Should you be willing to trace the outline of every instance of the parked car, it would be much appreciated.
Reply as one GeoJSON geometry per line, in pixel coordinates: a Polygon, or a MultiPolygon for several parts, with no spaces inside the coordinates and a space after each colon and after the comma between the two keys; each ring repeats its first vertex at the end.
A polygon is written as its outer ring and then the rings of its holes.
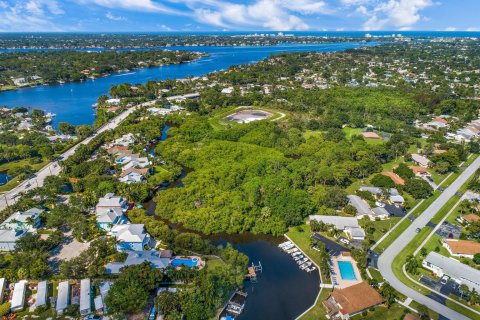
{"type": "Polygon", "coordinates": [[[350,244],[349,240],[344,238],[341,238],[339,239],[340,241],[341,242],[348,245],[350,244]]]}
{"type": "Polygon", "coordinates": [[[421,228],[416,228],[415,232],[418,233],[421,231],[421,228]]]}
{"type": "Polygon", "coordinates": [[[447,283],[449,279],[449,277],[447,276],[443,276],[440,281],[441,284],[443,285],[447,284],[447,283]]]}

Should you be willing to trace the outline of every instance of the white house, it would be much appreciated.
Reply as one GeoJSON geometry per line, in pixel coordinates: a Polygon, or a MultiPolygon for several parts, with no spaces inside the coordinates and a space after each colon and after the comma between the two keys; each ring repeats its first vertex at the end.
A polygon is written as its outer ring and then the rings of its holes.
{"type": "Polygon", "coordinates": [[[91,313],[92,305],[92,300],[91,293],[92,295],[91,284],[91,280],[87,278],[88,279],[83,279],[81,280],[80,289],[80,304],[79,311],[81,315],[86,315],[90,313],[91,313]]]}
{"type": "Polygon", "coordinates": [[[13,312],[19,311],[24,309],[26,292],[27,281],[25,280],[21,280],[15,284],[11,301],[11,305],[10,310],[13,312]]]}
{"type": "Polygon", "coordinates": [[[127,170],[131,168],[144,168],[152,164],[147,157],[139,157],[131,156],[128,162],[124,162],[125,165],[122,168],[122,170],[127,170]]]}
{"type": "Polygon", "coordinates": [[[15,230],[18,229],[22,229],[31,232],[35,231],[39,226],[41,222],[40,214],[45,210],[36,208],[32,208],[24,212],[20,211],[15,212],[9,217],[0,225],[0,229],[11,229],[15,230]]]}
{"type": "Polygon", "coordinates": [[[35,305],[36,308],[47,305],[48,288],[48,284],[47,281],[42,281],[38,283],[37,288],[36,298],[35,305]]]}
{"type": "Polygon", "coordinates": [[[120,176],[119,181],[124,183],[143,182],[146,180],[144,175],[147,173],[148,169],[129,168],[121,173],[120,176]]]}
{"type": "Polygon", "coordinates": [[[446,257],[435,252],[430,252],[427,256],[422,263],[423,267],[430,270],[439,277],[446,275],[459,284],[464,284],[469,287],[470,291],[474,289],[478,292],[480,291],[480,271],[460,262],[453,258],[446,257]]]}
{"type": "Polygon", "coordinates": [[[377,208],[373,208],[372,211],[373,214],[369,216],[371,220],[374,220],[378,218],[382,220],[390,218],[389,217],[389,213],[385,208],[381,207],[375,207],[377,208]]]}
{"type": "Polygon", "coordinates": [[[70,285],[68,281],[64,281],[59,283],[58,288],[58,295],[56,305],[56,310],[58,314],[63,314],[63,311],[67,308],[70,303],[70,285]]]}
{"type": "Polygon", "coordinates": [[[124,214],[124,210],[121,208],[104,208],[99,210],[96,214],[96,223],[99,228],[106,231],[110,231],[113,225],[122,224],[128,223],[128,221],[124,214]]]}
{"type": "Polygon", "coordinates": [[[4,295],[4,293],[3,295],[5,289],[6,283],[6,279],[4,278],[0,278],[0,304],[3,303],[4,295]]]}
{"type": "Polygon", "coordinates": [[[359,240],[365,240],[365,234],[364,229],[360,227],[357,219],[352,217],[333,216],[319,215],[309,215],[309,221],[314,220],[319,221],[317,222],[322,222],[328,225],[333,225],[337,229],[342,230],[349,235],[352,239],[359,240]]]}
{"type": "Polygon", "coordinates": [[[124,213],[128,208],[128,204],[127,200],[121,197],[117,197],[112,193],[108,193],[102,198],[100,198],[96,206],[96,213],[100,213],[105,209],[116,209],[114,208],[121,209],[124,213]]]}
{"type": "Polygon", "coordinates": [[[418,154],[411,154],[411,157],[414,162],[423,167],[428,167],[430,160],[425,157],[418,154]]]}
{"type": "Polygon", "coordinates": [[[24,236],[27,232],[26,230],[20,229],[0,229],[0,251],[11,251],[15,250],[15,248],[17,240],[24,236]]]}
{"type": "Polygon", "coordinates": [[[357,210],[357,214],[356,215],[358,219],[362,219],[365,215],[369,216],[373,215],[372,214],[371,208],[367,202],[358,196],[354,195],[348,195],[347,197],[349,200],[349,204],[353,206],[357,210]]]}
{"type": "Polygon", "coordinates": [[[118,241],[117,246],[117,251],[125,251],[129,250],[138,251],[142,251],[146,248],[150,247],[150,243],[152,239],[150,235],[146,232],[143,224],[125,224],[123,225],[114,225],[111,230],[111,235],[115,237],[118,241]]]}
{"type": "Polygon", "coordinates": [[[132,133],[128,133],[117,139],[113,141],[112,145],[118,145],[127,147],[135,142],[135,139],[133,134],[132,133]]]}

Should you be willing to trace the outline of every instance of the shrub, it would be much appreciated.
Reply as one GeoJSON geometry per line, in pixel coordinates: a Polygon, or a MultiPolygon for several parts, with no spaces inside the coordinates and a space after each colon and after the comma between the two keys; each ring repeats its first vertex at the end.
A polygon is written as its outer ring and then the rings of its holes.
{"type": "Polygon", "coordinates": [[[10,302],[7,302],[0,305],[0,316],[4,316],[8,314],[9,314],[11,305],[10,302]]]}

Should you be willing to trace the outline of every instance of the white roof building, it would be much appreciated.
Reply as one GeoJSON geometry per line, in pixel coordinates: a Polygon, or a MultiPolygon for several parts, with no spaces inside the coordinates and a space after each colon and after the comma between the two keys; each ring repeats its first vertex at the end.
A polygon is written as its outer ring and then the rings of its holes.
{"type": "Polygon", "coordinates": [[[358,196],[354,195],[348,195],[347,197],[349,200],[349,204],[353,206],[357,211],[357,218],[361,218],[366,215],[370,216],[371,214],[372,216],[372,211],[368,203],[364,200],[358,196]]]}
{"type": "Polygon", "coordinates": [[[88,279],[83,279],[81,280],[80,291],[80,306],[79,311],[81,315],[86,315],[90,313],[91,313],[92,305],[92,301],[91,292],[92,294],[91,285],[91,280],[87,278],[88,279]]]}
{"type": "Polygon", "coordinates": [[[10,216],[0,225],[0,229],[21,229],[26,230],[31,232],[37,229],[40,223],[40,215],[44,210],[36,208],[32,208],[28,210],[23,212],[22,211],[18,211],[14,213],[10,216]]]}
{"type": "Polygon", "coordinates": [[[319,215],[310,215],[308,220],[313,220],[320,221],[328,225],[332,225],[336,228],[340,230],[344,230],[348,234],[349,234],[352,239],[359,240],[364,240],[365,236],[364,230],[360,227],[357,219],[352,217],[333,216],[319,215]]]}
{"type": "Polygon", "coordinates": [[[64,281],[59,283],[58,288],[58,295],[56,305],[56,310],[58,314],[62,314],[63,312],[68,306],[70,302],[70,285],[68,281],[64,281]]]}
{"type": "Polygon", "coordinates": [[[11,251],[15,250],[16,242],[19,239],[24,236],[27,232],[26,230],[20,229],[12,230],[14,229],[0,229],[0,251],[11,251]]]}
{"type": "Polygon", "coordinates": [[[112,193],[108,193],[102,198],[100,198],[96,206],[96,213],[100,213],[106,209],[116,209],[114,208],[120,209],[124,211],[128,208],[128,204],[127,200],[121,197],[117,197],[112,193]]]}
{"type": "Polygon", "coordinates": [[[412,160],[417,163],[421,166],[424,167],[428,167],[430,160],[425,157],[418,154],[411,154],[412,160]]]}
{"type": "Polygon", "coordinates": [[[389,213],[385,208],[381,207],[375,207],[377,208],[373,208],[372,211],[372,212],[374,214],[369,217],[373,220],[377,218],[379,218],[383,220],[388,218],[389,217],[389,213]]]}
{"type": "Polygon", "coordinates": [[[117,139],[113,141],[114,142],[110,145],[119,145],[127,147],[131,144],[133,144],[135,141],[134,135],[132,133],[128,133],[117,139]]]}
{"type": "Polygon", "coordinates": [[[37,288],[36,299],[35,303],[35,307],[39,307],[47,305],[48,285],[47,281],[42,281],[38,283],[37,288]]]}
{"type": "Polygon", "coordinates": [[[422,266],[430,270],[438,276],[441,277],[445,275],[449,276],[453,280],[460,284],[464,284],[469,287],[470,291],[474,289],[478,292],[480,291],[480,270],[477,270],[465,264],[464,264],[453,258],[446,257],[438,253],[434,252],[430,252],[424,260],[422,266]]]}
{"type": "Polygon", "coordinates": [[[127,259],[123,262],[112,262],[107,264],[106,269],[106,274],[119,274],[121,269],[126,266],[137,265],[142,263],[147,260],[153,268],[158,269],[164,269],[168,266],[170,262],[170,258],[166,258],[162,257],[160,251],[151,250],[149,251],[129,251],[127,259]]]}
{"type": "Polygon", "coordinates": [[[10,310],[13,312],[22,310],[24,309],[25,301],[26,289],[27,281],[25,280],[21,280],[15,284],[11,301],[11,306],[10,310]]]}
{"type": "Polygon", "coordinates": [[[3,294],[5,289],[6,283],[6,279],[4,278],[0,278],[0,304],[3,303],[3,298],[4,298],[3,294]]]}

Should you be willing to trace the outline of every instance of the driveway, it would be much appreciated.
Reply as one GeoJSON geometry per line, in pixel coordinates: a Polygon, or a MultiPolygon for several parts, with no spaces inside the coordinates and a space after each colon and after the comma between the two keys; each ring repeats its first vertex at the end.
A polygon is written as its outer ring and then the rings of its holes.
{"type": "Polygon", "coordinates": [[[416,229],[425,227],[434,216],[462,186],[480,167],[480,157],[473,161],[471,165],[467,167],[451,185],[445,189],[441,196],[436,199],[418,218],[414,220],[408,228],[383,252],[379,259],[378,264],[379,270],[386,281],[388,281],[396,290],[419,303],[423,304],[434,311],[448,318],[458,320],[466,320],[469,318],[447,307],[441,303],[414,290],[399,280],[394,274],[392,268],[392,264],[394,260],[400,253],[416,235],[416,229]]]}
{"type": "Polygon", "coordinates": [[[314,239],[322,242],[325,244],[327,252],[332,256],[334,256],[338,255],[343,251],[350,252],[351,250],[317,233],[313,233],[312,236],[314,239]]]}

